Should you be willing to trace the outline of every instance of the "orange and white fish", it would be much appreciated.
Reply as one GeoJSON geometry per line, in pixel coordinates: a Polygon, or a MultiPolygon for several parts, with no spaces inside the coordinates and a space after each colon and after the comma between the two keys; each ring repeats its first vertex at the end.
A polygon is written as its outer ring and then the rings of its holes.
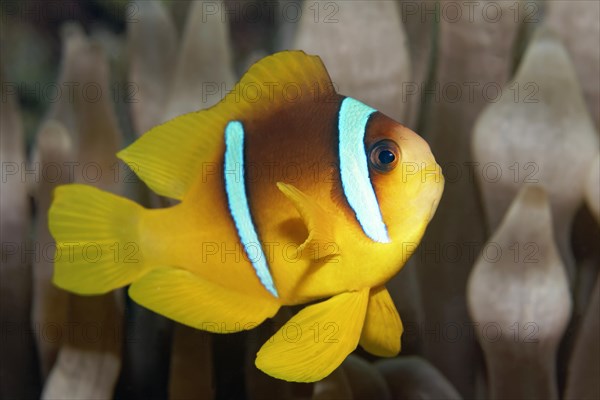
{"type": "Polygon", "coordinates": [[[168,208],[146,209],[132,201],[87,185],[66,185],[56,189],[49,215],[50,229],[57,243],[54,284],[77,294],[101,294],[130,284],[129,295],[139,304],[191,327],[219,333],[250,329],[276,314],[281,306],[309,303],[263,346],[257,354],[256,366],[271,376],[291,381],[313,382],[329,375],[359,344],[374,355],[393,356],[399,352],[402,323],[384,284],[399,271],[419,242],[444,190],[442,173],[426,142],[413,132],[356,99],[337,94],[321,59],[298,51],[285,51],[265,58],[253,65],[231,92],[211,109],[185,114],[152,129],[118,154],[155,193],[181,201],[168,208]],[[95,248],[93,260],[85,254],[91,245],[95,248]],[[295,325],[293,341],[288,337],[290,324],[295,325]]]}

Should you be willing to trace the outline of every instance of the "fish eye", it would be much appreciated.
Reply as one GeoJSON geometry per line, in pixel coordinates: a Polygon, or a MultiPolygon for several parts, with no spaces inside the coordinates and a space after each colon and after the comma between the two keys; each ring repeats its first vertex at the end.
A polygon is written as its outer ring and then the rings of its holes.
{"type": "Polygon", "coordinates": [[[398,146],[393,140],[385,139],[376,143],[371,147],[369,157],[371,166],[376,170],[383,173],[389,172],[395,168],[400,158],[400,150],[398,146]]]}

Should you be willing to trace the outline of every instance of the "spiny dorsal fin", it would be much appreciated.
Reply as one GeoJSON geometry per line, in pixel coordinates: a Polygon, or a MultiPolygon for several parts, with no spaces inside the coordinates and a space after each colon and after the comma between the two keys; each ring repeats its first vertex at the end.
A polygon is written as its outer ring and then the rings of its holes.
{"type": "Polygon", "coordinates": [[[206,110],[185,114],[152,129],[131,145],[118,153],[118,157],[125,161],[133,170],[152,190],[161,195],[181,200],[206,163],[212,163],[224,149],[223,134],[226,124],[232,120],[242,119],[246,116],[265,115],[281,107],[293,106],[301,98],[293,99],[298,89],[303,96],[311,96],[312,101],[325,99],[335,93],[329,76],[320,58],[316,56],[310,56],[301,51],[285,51],[264,58],[252,66],[227,96],[216,105],[206,110]]]}

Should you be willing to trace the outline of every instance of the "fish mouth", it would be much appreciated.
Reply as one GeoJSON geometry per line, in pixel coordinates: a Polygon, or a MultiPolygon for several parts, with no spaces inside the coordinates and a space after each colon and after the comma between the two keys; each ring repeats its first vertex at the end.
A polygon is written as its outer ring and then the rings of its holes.
{"type": "Polygon", "coordinates": [[[438,166],[440,182],[435,185],[436,186],[435,190],[433,194],[433,199],[429,213],[428,219],[428,223],[431,221],[436,212],[440,202],[445,184],[444,178],[441,172],[441,168],[438,166]]]}
{"type": "Polygon", "coordinates": [[[432,201],[430,212],[427,220],[428,224],[433,218],[433,217],[435,214],[441,198],[441,196],[439,196],[432,201]]]}

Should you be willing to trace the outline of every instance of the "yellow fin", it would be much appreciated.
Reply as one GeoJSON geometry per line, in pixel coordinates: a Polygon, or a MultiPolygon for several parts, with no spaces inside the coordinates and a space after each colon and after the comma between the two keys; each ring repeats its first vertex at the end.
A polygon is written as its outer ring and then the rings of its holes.
{"type": "Polygon", "coordinates": [[[360,340],[360,345],[367,351],[372,354],[383,357],[391,357],[395,356],[399,353],[401,344],[401,337],[403,330],[402,323],[392,299],[386,288],[384,286],[371,289],[365,322],[360,340]]]}
{"type": "Polygon", "coordinates": [[[324,209],[315,201],[291,184],[287,184],[282,182],[278,182],[277,186],[284,195],[292,202],[304,221],[309,233],[307,239],[299,246],[297,251],[304,256],[309,256],[314,259],[319,259],[324,257],[340,255],[339,250],[339,243],[337,243],[334,230],[336,223],[331,221],[334,217],[324,209]]]}
{"type": "Polygon", "coordinates": [[[153,128],[142,136],[132,144],[119,152],[117,156],[128,164],[131,169],[157,194],[172,198],[181,200],[198,175],[214,169],[215,156],[222,142],[221,134],[227,121],[224,116],[210,110],[185,114],[153,128]]]}
{"type": "Polygon", "coordinates": [[[256,366],[264,372],[274,377],[288,381],[307,382],[313,382],[324,378],[340,365],[346,357],[357,347],[365,316],[367,306],[369,289],[364,289],[360,291],[339,294],[323,302],[307,306],[290,320],[263,345],[257,355],[256,366]]]}
{"type": "Polygon", "coordinates": [[[80,294],[101,294],[129,284],[147,271],[137,234],[138,224],[143,208],[137,204],[127,199],[88,185],[70,184],[56,188],[52,205],[49,210],[49,229],[57,244],[53,281],[56,286],[80,294]]]}
{"type": "Polygon", "coordinates": [[[160,267],[153,270],[142,278],[131,285],[129,289],[129,294],[132,299],[143,306],[176,321],[194,328],[216,333],[228,333],[255,328],[267,318],[272,317],[278,310],[280,306],[277,302],[264,297],[251,297],[228,289],[204,279],[186,270],[169,267],[160,267]]]}
{"type": "Polygon", "coordinates": [[[215,167],[215,163],[224,148],[223,135],[226,124],[230,121],[266,114],[284,106],[293,106],[295,102],[290,100],[293,90],[316,99],[323,99],[335,93],[329,76],[319,57],[306,55],[303,51],[285,51],[264,58],[252,66],[230,93],[218,104],[209,109],[182,115],[152,129],[127,148],[118,153],[118,157],[124,160],[149,187],[158,194],[177,199],[181,199],[198,176],[215,167]]]}

